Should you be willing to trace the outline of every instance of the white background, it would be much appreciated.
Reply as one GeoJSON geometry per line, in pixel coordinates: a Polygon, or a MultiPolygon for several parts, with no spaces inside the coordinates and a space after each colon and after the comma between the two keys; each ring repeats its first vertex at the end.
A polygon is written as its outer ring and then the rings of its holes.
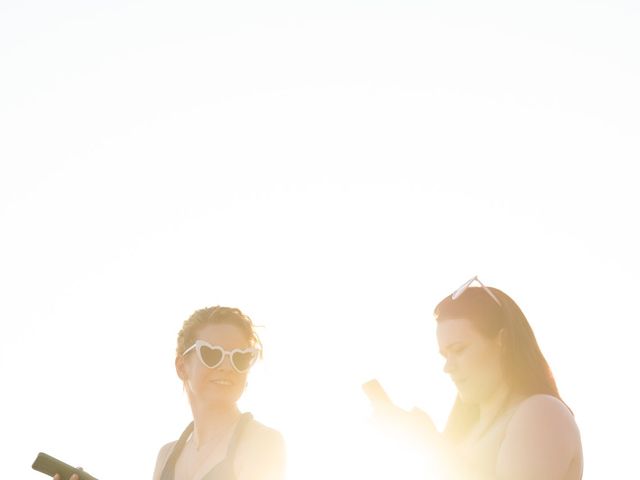
{"type": "Polygon", "coordinates": [[[368,404],[359,385],[377,376],[400,406],[422,406],[442,426],[454,395],[437,353],[432,312],[438,301],[474,274],[513,296],[528,317],[583,435],[586,480],[633,477],[637,469],[638,408],[636,403],[638,299],[638,177],[633,166],[639,159],[640,9],[633,1],[328,1],[321,2],[3,1],[0,5],[0,443],[4,478],[45,478],[29,468],[39,450],[82,466],[101,479],[150,478],[159,446],[175,438],[190,418],[187,403],[173,368],[175,338],[183,320],[197,308],[218,304],[240,307],[260,325],[266,354],[253,373],[241,407],[284,433],[288,446],[290,478],[357,478],[366,468],[368,404]]]}

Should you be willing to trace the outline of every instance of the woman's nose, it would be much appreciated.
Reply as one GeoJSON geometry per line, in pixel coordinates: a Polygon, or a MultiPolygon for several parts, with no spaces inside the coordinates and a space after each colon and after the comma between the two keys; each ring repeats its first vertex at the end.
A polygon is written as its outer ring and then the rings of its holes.
{"type": "Polygon", "coordinates": [[[443,368],[444,373],[449,374],[451,374],[454,370],[455,365],[452,359],[453,358],[447,358],[445,361],[443,368]]]}
{"type": "Polygon", "coordinates": [[[231,361],[231,356],[225,354],[222,361],[218,366],[217,369],[228,370],[230,371],[234,369],[233,368],[231,361]]]}

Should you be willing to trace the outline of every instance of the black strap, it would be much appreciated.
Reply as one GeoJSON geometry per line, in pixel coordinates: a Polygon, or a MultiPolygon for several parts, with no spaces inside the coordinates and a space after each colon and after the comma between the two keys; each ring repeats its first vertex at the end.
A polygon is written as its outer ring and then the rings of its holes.
{"type": "Polygon", "coordinates": [[[187,440],[189,436],[192,432],[194,426],[192,421],[186,428],[183,432],[178,440],[174,445],[170,454],[166,462],[161,475],[160,480],[174,480],[175,472],[175,466],[178,457],[182,451],[187,440]]]}
{"type": "Polygon", "coordinates": [[[238,446],[243,432],[246,426],[253,418],[252,414],[248,412],[244,412],[241,416],[238,421],[233,435],[229,443],[225,459],[230,459],[234,458],[238,446]]]}

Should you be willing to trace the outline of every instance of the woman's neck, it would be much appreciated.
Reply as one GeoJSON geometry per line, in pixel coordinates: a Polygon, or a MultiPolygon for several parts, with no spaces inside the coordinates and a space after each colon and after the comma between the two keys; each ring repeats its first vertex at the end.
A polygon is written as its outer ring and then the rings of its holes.
{"type": "Polygon", "coordinates": [[[192,410],[194,423],[193,438],[196,448],[199,448],[209,442],[214,440],[227,433],[231,427],[235,424],[241,414],[236,404],[212,407],[211,405],[192,405],[192,410]]]}

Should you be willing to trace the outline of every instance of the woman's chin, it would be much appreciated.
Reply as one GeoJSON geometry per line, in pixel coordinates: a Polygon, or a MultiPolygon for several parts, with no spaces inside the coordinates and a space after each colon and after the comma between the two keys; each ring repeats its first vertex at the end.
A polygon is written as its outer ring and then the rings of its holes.
{"type": "Polygon", "coordinates": [[[458,388],[458,396],[463,403],[471,405],[479,403],[480,399],[478,393],[468,388],[458,388]]]}
{"type": "Polygon", "coordinates": [[[227,395],[220,395],[210,396],[206,399],[206,403],[212,408],[226,408],[235,407],[236,404],[240,397],[239,395],[234,395],[231,394],[227,395]]]}

